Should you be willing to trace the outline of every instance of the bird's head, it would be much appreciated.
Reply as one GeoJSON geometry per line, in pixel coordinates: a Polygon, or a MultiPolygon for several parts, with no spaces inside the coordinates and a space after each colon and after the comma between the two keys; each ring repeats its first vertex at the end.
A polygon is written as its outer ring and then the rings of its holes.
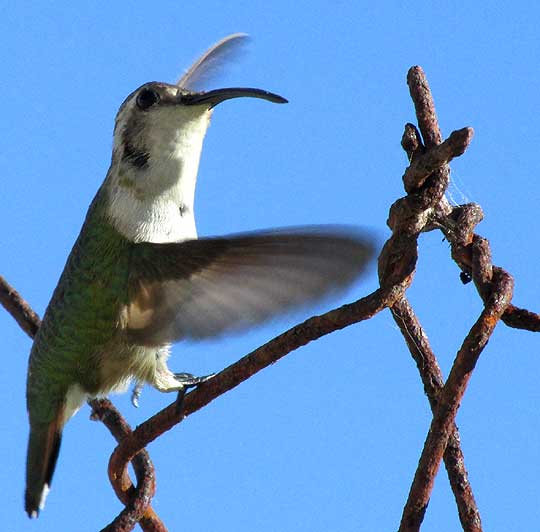
{"type": "Polygon", "coordinates": [[[192,162],[198,164],[203,139],[209,124],[212,109],[221,102],[232,98],[249,97],[264,99],[276,103],[286,103],[285,98],[263,90],[251,88],[225,88],[201,92],[190,91],[179,85],[157,82],[150,82],[144,84],[128,96],[120,108],[115,122],[113,162],[118,165],[126,183],[139,188],[145,184],[154,186],[159,189],[168,189],[180,175],[185,165],[191,166],[192,162]]]}

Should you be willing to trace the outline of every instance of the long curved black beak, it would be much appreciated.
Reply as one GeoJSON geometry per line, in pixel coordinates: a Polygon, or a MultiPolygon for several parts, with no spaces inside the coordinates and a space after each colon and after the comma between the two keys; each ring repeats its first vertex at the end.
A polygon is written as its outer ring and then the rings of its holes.
{"type": "Polygon", "coordinates": [[[180,102],[185,105],[192,105],[208,103],[211,108],[226,100],[235,98],[248,97],[264,99],[274,103],[286,103],[289,101],[276,94],[264,90],[252,88],[223,88],[209,91],[184,94],[180,97],[180,102]]]}

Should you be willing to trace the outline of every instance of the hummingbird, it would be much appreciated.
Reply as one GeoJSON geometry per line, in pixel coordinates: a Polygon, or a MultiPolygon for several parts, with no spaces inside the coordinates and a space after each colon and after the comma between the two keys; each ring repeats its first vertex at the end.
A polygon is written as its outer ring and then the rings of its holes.
{"type": "Polygon", "coordinates": [[[26,394],[30,428],[26,469],[25,509],[29,517],[37,517],[45,502],[59,453],[63,427],[88,399],[126,390],[131,381],[146,383],[163,392],[180,391],[201,381],[189,374],[172,372],[167,365],[171,344],[182,339],[203,339],[246,328],[348,286],[359,276],[374,253],[374,242],[367,232],[345,226],[308,226],[198,239],[194,214],[194,196],[201,149],[214,107],[227,100],[246,96],[286,104],[285,97],[255,88],[225,88],[203,91],[197,88],[221,65],[238,52],[247,35],[234,33],[211,46],[175,84],[149,81],[130,94],[120,106],[115,122],[111,165],[105,179],[94,198],[45,313],[30,352],[26,394]]]}

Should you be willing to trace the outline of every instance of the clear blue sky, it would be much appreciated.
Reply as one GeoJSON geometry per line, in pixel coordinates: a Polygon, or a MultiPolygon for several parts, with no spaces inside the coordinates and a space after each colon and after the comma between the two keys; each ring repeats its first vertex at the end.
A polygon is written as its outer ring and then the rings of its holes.
{"type": "MultiPolygon", "coordinates": [[[[515,303],[538,311],[540,129],[539,8],[531,2],[506,3],[398,3],[298,1],[183,2],[164,0],[160,2],[98,2],[14,3],[2,13],[2,178],[0,182],[1,272],[42,315],[90,202],[108,169],[114,115],[126,95],[146,80],[174,81],[199,53],[224,35],[242,30],[253,36],[250,52],[215,86],[248,85],[279,92],[291,101],[285,107],[254,100],[234,100],[216,109],[202,156],[196,205],[200,235],[306,223],[348,223],[371,227],[384,238],[389,205],[402,195],[401,175],[407,163],[399,144],[404,124],[415,119],[405,80],[408,67],[422,64],[432,86],[444,134],[467,125],[476,129],[469,151],[453,165],[451,196],[456,203],[479,202],[486,216],[478,231],[491,240],[494,260],[516,277],[515,303]]],[[[159,484],[154,506],[171,530],[289,532],[396,530],[431,416],[416,369],[388,311],[375,318],[308,345],[211,404],[150,446],[159,484]]],[[[466,462],[486,531],[533,530],[540,520],[539,336],[500,326],[481,357],[458,416],[466,462]]],[[[121,510],[107,479],[106,466],[114,442],[103,425],[89,421],[87,406],[69,423],[47,507],[37,522],[28,522],[22,500],[27,427],[24,394],[29,340],[8,315],[0,312],[3,370],[0,374],[3,435],[0,441],[3,529],[7,531],[97,531],[121,510]]],[[[421,237],[419,268],[409,296],[427,330],[445,374],[482,305],[472,285],[463,286],[440,233],[421,237]]],[[[203,374],[221,369],[295,322],[282,320],[243,336],[199,344],[174,346],[171,368],[203,374]]],[[[444,469],[438,476],[423,531],[452,531],[460,528],[444,469]]],[[[128,395],[112,397],[132,425],[137,425],[173,399],[146,388],[138,411],[130,406],[128,395]]],[[[335,305],[359,297],[376,288],[375,269],[335,305]]]]}

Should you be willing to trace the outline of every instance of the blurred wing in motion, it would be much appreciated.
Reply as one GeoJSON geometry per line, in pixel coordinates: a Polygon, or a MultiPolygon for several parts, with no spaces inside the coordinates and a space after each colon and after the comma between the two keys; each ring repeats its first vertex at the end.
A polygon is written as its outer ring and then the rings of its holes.
{"type": "Polygon", "coordinates": [[[142,345],[160,345],[184,338],[201,339],[252,326],[276,315],[343,289],[354,281],[365,269],[375,250],[373,239],[357,229],[339,226],[316,226],[281,230],[249,233],[216,238],[206,238],[178,243],[139,243],[134,245],[129,283],[128,302],[125,308],[127,332],[133,341],[142,345]]]}
{"type": "Polygon", "coordinates": [[[179,80],[177,84],[180,88],[195,92],[205,89],[210,81],[220,75],[224,67],[229,63],[233,62],[242,54],[249,39],[248,35],[243,33],[235,33],[224,38],[209,48],[189,69],[179,80]]]}

